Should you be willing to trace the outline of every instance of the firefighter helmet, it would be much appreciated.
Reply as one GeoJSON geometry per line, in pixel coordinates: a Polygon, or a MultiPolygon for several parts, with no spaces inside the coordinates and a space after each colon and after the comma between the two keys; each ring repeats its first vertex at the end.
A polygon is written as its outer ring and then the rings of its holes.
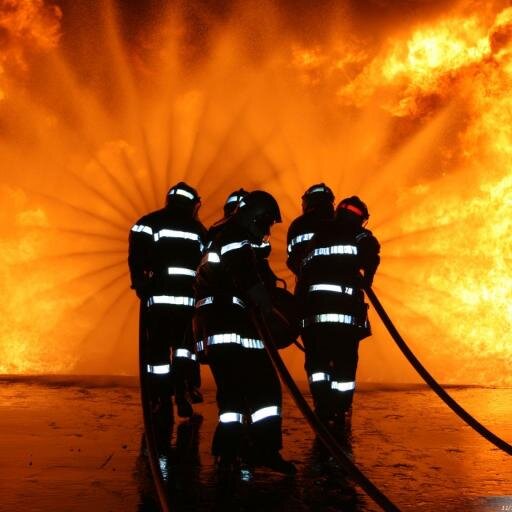
{"type": "Polygon", "coordinates": [[[271,226],[275,223],[281,223],[281,216],[278,203],[272,195],[264,191],[257,190],[248,194],[240,203],[235,215],[239,224],[247,229],[253,236],[256,241],[261,241],[264,237],[269,235],[271,226]]]}
{"type": "Polygon", "coordinates": [[[199,195],[195,189],[184,182],[180,182],[170,188],[167,194],[166,203],[167,207],[180,210],[186,213],[190,213],[196,219],[201,202],[199,195]]]}
{"type": "Polygon", "coordinates": [[[228,217],[232,215],[238,206],[241,200],[246,197],[250,193],[242,188],[232,192],[227,198],[223,207],[224,211],[224,217],[228,217]]]}
{"type": "Polygon", "coordinates": [[[369,219],[369,214],[368,209],[365,203],[357,196],[352,196],[341,200],[336,209],[336,218],[338,219],[342,216],[346,214],[346,212],[351,212],[360,218],[362,224],[369,219]]]}
{"type": "Polygon", "coordinates": [[[311,186],[305,192],[302,197],[302,208],[304,213],[318,208],[329,207],[333,212],[334,195],[331,189],[323,183],[319,183],[311,186]]]}

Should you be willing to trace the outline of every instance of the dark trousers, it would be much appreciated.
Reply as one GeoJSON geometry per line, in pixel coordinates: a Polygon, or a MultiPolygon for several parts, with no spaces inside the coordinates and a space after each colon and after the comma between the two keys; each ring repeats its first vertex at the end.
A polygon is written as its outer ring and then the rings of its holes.
{"type": "Polygon", "coordinates": [[[305,367],[316,410],[323,419],[334,419],[334,417],[347,411],[351,406],[353,399],[358,358],[359,336],[342,326],[322,325],[313,324],[302,333],[302,337],[306,351],[305,367]]]}
{"type": "Polygon", "coordinates": [[[154,390],[163,396],[169,396],[175,392],[177,400],[183,397],[187,387],[201,381],[198,375],[199,369],[196,361],[191,358],[193,351],[193,342],[191,334],[191,324],[193,312],[193,307],[155,304],[146,308],[144,315],[146,326],[146,341],[144,349],[145,359],[145,366],[158,367],[170,365],[170,373],[152,373],[148,371],[154,390]]]}
{"type": "Polygon", "coordinates": [[[213,439],[212,450],[213,455],[237,456],[240,452],[247,439],[249,448],[259,454],[270,453],[280,450],[282,446],[281,421],[281,408],[282,404],[280,382],[265,349],[250,349],[235,345],[227,344],[208,347],[208,361],[217,386],[217,403],[219,411],[219,422],[213,439]],[[242,420],[222,422],[224,413],[233,413],[241,415],[242,420]]]}

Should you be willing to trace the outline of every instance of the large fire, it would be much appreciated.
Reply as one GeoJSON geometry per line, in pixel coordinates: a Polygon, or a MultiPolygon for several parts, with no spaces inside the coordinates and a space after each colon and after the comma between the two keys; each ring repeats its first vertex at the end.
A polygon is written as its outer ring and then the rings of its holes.
{"type": "MultiPolygon", "coordinates": [[[[326,3],[297,19],[296,13],[274,3],[234,2],[217,10],[192,1],[157,10],[154,2],[124,9],[103,1],[98,11],[87,2],[44,2],[40,0],[9,0],[0,7],[0,154],[2,158],[1,302],[0,373],[136,373],[137,300],[128,288],[126,257],[128,229],[143,213],[161,206],[167,187],[183,178],[199,189],[203,200],[202,219],[207,225],[218,218],[225,195],[235,188],[265,188],[276,195],[284,211],[284,223],[273,233],[273,261],[279,274],[292,280],[284,264],[286,226],[299,213],[301,193],[311,184],[323,180],[335,190],[338,199],[356,192],[370,205],[370,228],[382,242],[382,262],[374,287],[400,331],[440,381],[500,385],[511,384],[512,277],[511,258],[512,178],[509,171],[512,149],[512,9],[499,2],[471,2],[471,9],[452,6],[410,15],[403,24],[384,4],[365,3],[366,13],[326,3]],[[387,15],[375,31],[375,8],[387,15]]],[[[364,342],[359,378],[369,381],[416,380],[375,317],[373,339],[364,342]]],[[[287,359],[301,376],[302,355],[289,350],[287,359]]]]}

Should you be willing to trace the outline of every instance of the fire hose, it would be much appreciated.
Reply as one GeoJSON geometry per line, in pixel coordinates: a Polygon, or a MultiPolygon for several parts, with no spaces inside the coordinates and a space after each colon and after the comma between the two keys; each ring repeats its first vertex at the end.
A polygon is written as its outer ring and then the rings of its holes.
{"type": "Polygon", "coordinates": [[[512,456],[512,446],[490,431],[470,414],[451,397],[426,369],[417,358],[408,346],[397,330],[370,286],[364,288],[366,294],[388,331],[399,348],[406,358],[423,379],[430,387],[450,408],[455,413],[465,422],[483,437],[500,449],[512,456]]]}
{"type": "Polygon", "coordinates": [[[303,396],[283,361],[276,347],[264,316],[260,313],[254,313],[255,324],[258,328],[259,334],[262,340],[275,368],[288,389],[300,411],[318,437],[331,454],[343,468],[361,487],[368,495],[372,499],[386,512],[399,512],[399,508],[390,501],[361,471],[352,461],[338,441],[331,433],[313,411],[303,396]]]}
{"type": "Polygon", "coordinates": [[[145,363],[147,360],[145,356],[145,348],[148,344],[144,342],[146,337],[145,324],[145,308],[142,300],[141,303],[139,321],[139,368],[141,395],[143,413],[144,431],[150,467],[158,499],[162,512],[170,512],[170,507],[168,501],[168,495],[160,468],[158,462],[158,454],[156,428],[153,419],[150,406],[151,403],[149,385],[145,363]]]}

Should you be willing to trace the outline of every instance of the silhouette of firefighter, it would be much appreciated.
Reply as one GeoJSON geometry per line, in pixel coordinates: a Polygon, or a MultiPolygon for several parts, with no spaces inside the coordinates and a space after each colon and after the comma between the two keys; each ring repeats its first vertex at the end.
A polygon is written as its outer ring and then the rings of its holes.
{"type": "Polygon", "coordinates": [[[323,183],[313,185],[306,190],[302,197],[302,208],[303,214],[297,218],[290,224],[287,235],[287,267],[297,276],[298,276],[308,243],[313,237],[319,227],[324,221],[333,219],[334,215],[334,195],[331,189],[323,183]]]}
{"type": "Polygon", "coordinates": [[[208,230],[208,242],[210,243],[215,237],[217,233],[221,230],[225,223],[234,213],[238,207],[240,203],[249,193],[249,192],[242,188],[241,188],[234,191],[228,195],[223,206],[223,217],[219,220],[214,223],[208,230]]]}
{"type": "MultiPolygon", "coordinates": [[[[277,281],[283,281],[276,276],[272,270],[268,259],[271,252],[271,245],[269,240],[266,238],[260,242],[251,242],[251,246],[255,253],[259,272],[261,277],[268,289],[272,289],[276,287],[277,281]]],[[[213,240],[218,230],[222,227],[225,222],[236,210],[239,205],[249,192],[242,188],[234,191],[227,196],[225,203],[223,207],[224,217],[215,223],[209,228],[208,235],[208,240],[213,240]]]]}
{"type": "Polygon", "coordinates": [[[143,352],[145,359],[143,368],[147,373],[152,396],[157,406],[172,413],[170,398],[174,392],[178,416],[189,417],[194,413],[187,397],[196,402],[203,400],[197,388],[200,384],[198,366],[194,352],[191,325],[195,302],[193,290],[193,283],[197,267],[201,259],[206,239],[206,230],[197,217],[201,202],[196,190],[181,181],[168,191],[165,208],[144,215],[131,229],[129,243],[129,264],[132,287],[141,301],[141,320],[145,334],[143,352]]]}
{"type": "Polygon", "coordinates": [[[272,224],[282,221],[277,201],[265,191],[255,191],[246,195],[240,202],[235,212],[216,225],[210,245],[201,262],[196,279],[196,314],[194,318],[194,330],[197,354],[209,364],[217,386],[217,403],[219,411],[219,419],[212,445],[212,454],[218,458],[220,468],[235,467],[242,455],[246,461],[256,465],[263,465],[283,473],[293,473],[295,469],[293,464],[282,459],[280,452],[282,446],[281,417],[282,404],[280,383],[251,314],[255,310],[266,316],[272,314],[272,300],[263,280],[254,246],[260,246],[269,235],[272,224]]]}
{"type": "Polygon", "coordinates": [[[367,206],[355,195],[341,201],[336,210],[334,220],[326,222],[321,226],[307,247],[307,252],[303,258],[296,291],[303,304],[301,334],[306,351],[305,367],[317,414],[335,427],[344,426],[352,403],[355,386],[359,341],[371,334],[367,313],[367,305],[364,300],[363,287],[370,286],[380,261],[380,245],[371,232],[364,227],[369,217],[367,206]]]}

